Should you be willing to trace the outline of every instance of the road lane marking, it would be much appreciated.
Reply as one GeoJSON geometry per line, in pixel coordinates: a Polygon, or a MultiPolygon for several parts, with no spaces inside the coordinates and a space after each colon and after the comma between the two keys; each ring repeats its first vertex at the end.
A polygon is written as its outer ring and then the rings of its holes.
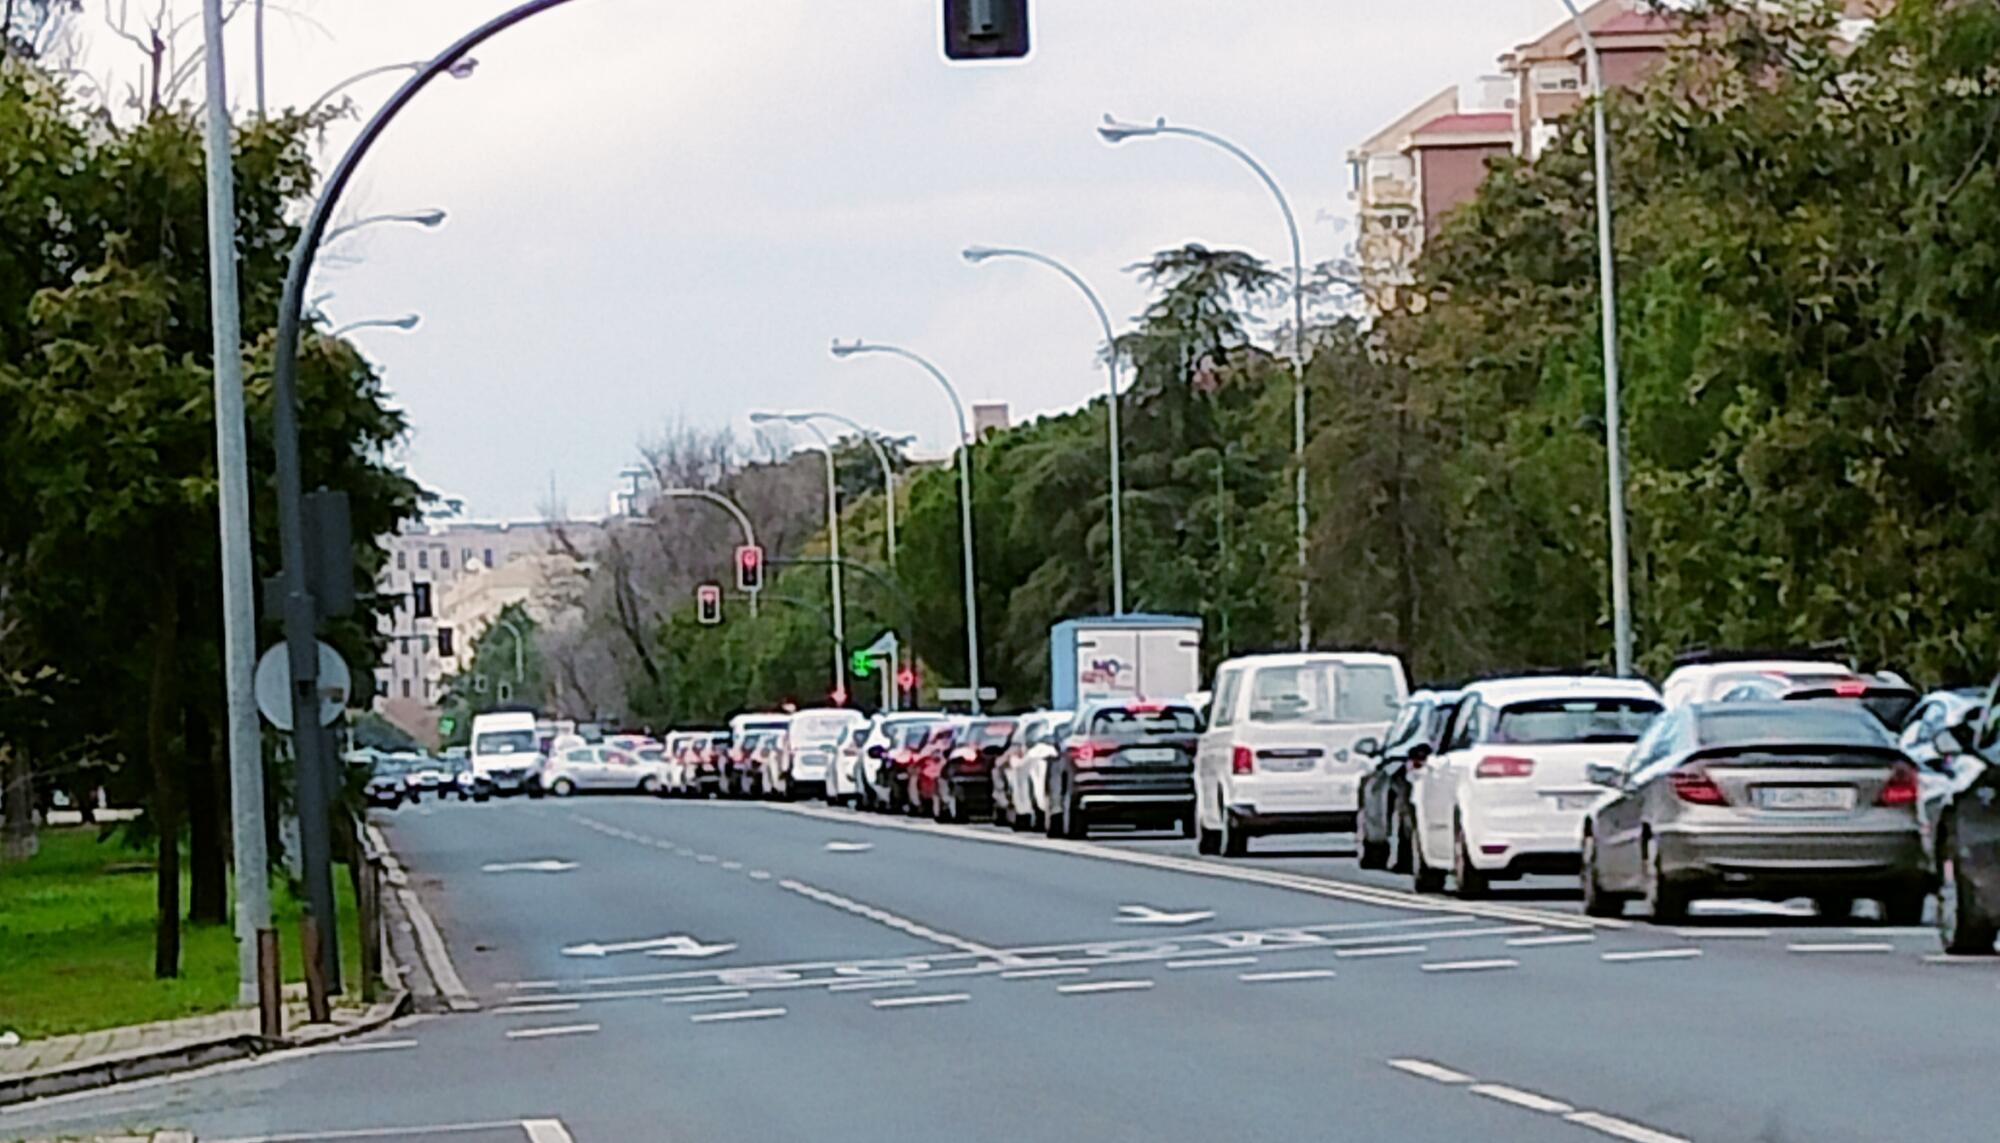
{"type": "Polygon", "coordinates": [[[688,1004],[727,1001],[746,999],[752,994],[746,990],[712,991],[695,994],[660,997],[663,1004],[688,1004]]]}
{"type": "Polygon", "coordinates": [[[969,1001],[970,993],[949,993],[947,994],[927,994],[876,999],[870,1002],[874,1008],[881,1009],[928,1006],[963,1003],[969,1001]]]}
{"type": "Polygon", "coordinates": [[[712,1023],[779,1018],[787,1015],[787,1009],[783,1007],[732,1010],[719,1012],[699,1013],[690,1016],[690,1023],[712,1023]]]}
{"type": "Polygon", "coordinates": [[[728,871],[739,871],[743,869],[743,865],[741,862],[725,860],[721,862],[719,867],[723,870],[728,871]]]}
{"type": "Polygon", "coordinates": [[[1800,942],[1787,944],[1787,951],[1796,954],[1867,954],[1892,953],[1896,950],[1893,944],[1885,942],[1800,942]]]}
{"type": "Polygon", "coordinates": [[[532,981],[518,981],[503,985],[500,987],[516,990],[549,990],[556,989],[562,986],[562,982],[551,980],[536,980],[532,981]]]}
{"type": "Polygon", "coordinates": [[[748,871],[748,875],[751,879],[763,881],[770,880],[772,876],[770,872],[760,869],[748,871]]]}
{"type": "Polygon", "coordinates": [[[557,859],[541,859],[528,861],[489,863],[482,866],[482,872],[493,874],[516,872],[562,873],[578,868],[578,863],[557,859]]]}
{"type": "Polygon", "coordinates": [[[1635,1143],[1691,1143],[1687,1139],[1594,1111],[1582,1111],[1568,1114],[1564,1118],[1568,1122],[1593,1129],[1608,1135],[1635,1143]]]}
{"type": "Polygon", "coordinates": [[[1738,929],[1733,928],[1727,929],[1680,928],[1673,931],[1684,939],[1765,939],[1772,936],[1772,930],[1752,928],[1738,929]]]}
{"type": "Polygon", "coordinates": [[[519,1125],[527,1134],[530,1143],[573,1143],[572,1137],[560,1121],[553,1119],[525,1120],[519,1125]]]}
{"type": "Polygon", "coordinates": [[[999,974],[1001,979],[1016,980],[1086,975],[1090,972],[1089,968],[1078,966],[1063,966],[1058,967],[1023,969],[1004,971],[999,974]]]}
{"type": "Polygon", "coordinates": [[[491,1010],[491,1014],[498,1016],[512,1016],[554,1014],[579,1010],[580,1004],[573,1002],[566,1003],[546,1003],[524,1004],[502,1007],[491,1010]]]}
{"type": "Polygon", "coordinates": [[[1609,952],[1601,954],[1600,959],[1605,962],[1617,963],[1698,958],[1703,955],[1703,950],[1696,948],[1668,948],[1662,949],[1609,952]]]}
{"type": "Polygon", "coordinates": [[[866,852],[874,848],[873,843],[837,840],[826,842],[823,848],[826,852],[839,853],[855,853],[866,852]]]}
{"type": "Polygon", "coordinates": [[[1981,965],[1993,966],[1997,963],[1992,956],[1945,954],[1931,954],[1920,957],[1923,963],[1942,966],[1981,965]]]}
{"type": "Polygon", "coordinates": [[[1388,1065],[1403,1072],[1446,1084],[1470,1084],[1474,1077],[1426,1060],[1411,1058],[1395,1058],[1387,1061],[1388,1065]]]}
{"type": "Polygon", "coordinates": [[[1505,1085],[1492,1083],[1478,1083],[1467,1089],[1471,1092],[1527,1109],[1547,1114],[1568,1114],[1574,1110],[1573,1106],[1541,1095],[1505,1085]]]}
{"type": "Polygon", "coordinates": [[[1579,934],[1555,934],[1509,939],[1504,944],[1513,947],[1542,947],[1595,942],[1595,934],[1581,933],[1579,934]]]}
{"type": "Polygon", "coordinates": [[[1213,919],[1216,914],[1211,910],[1193,910],[1178,912],[1163,911],[1145,904],[1126,904],[1119,907],[1120,916],[1117,924],[1178,926],[1213,919]]]}
{"type": "Polygon", "coordinates": [[[1517,959],[1499,958],[1438,962],[1426,962],[1420,966],[1422,971],[1433,973],[1468,972],[1510,969],[1519,967],[1521,963],[1517,959]]]}
{"type": "Polygon", "coordinates": [[[833,983],[827,986],[828,993],[908,988],[916,988],[918,981],[911,979],[885,979],[852,980],[833,983]]]}
{"type": "Polygon", "coordinates": [[[1335,978],[1336,974],[1332,969],[1306,969],[1304,970],[1289,970],[1238,974],[1237,979],[1245,983],[1275,983],[1335,978]]]}
{"type": "Polygon", "coordinates": [[[709,854],[698,854],[696,858],[698,863],[707,864],[714,864],[719,860],[715,855],[709,854]]]}
{"type": "Polygon", "coordinates": [[[1152,989],[1156,982],[1150,979],[1120,979],[1067,984],[1057,986],[1056,992],[1066,994],[1087,994],[1152,989]]]}
{"type": "Polygon", "coordinates": [[[1335,957],[1345,959],[1396,956],[1427,953],[1429,946],[1420,944],[1410,944],[1338,949],[1333,952],[1335,957]]]}
{"type": "Polygon", "coordinates": [[[984,944],[934,929],[915,921],[841,895],[788,878],[777,883],[780,887],[797,894],[925,940],[977,956],[1009,961],[1012,955],[984,944]]]}
{"type": "MultiPolygon", "coordinates": [[[[460,1134],[524,1129],[527,1122],[516,1120],[484,1122],[470,1122],[407,1127],[351,1129],[238,1137],[220,1140],[215,1143],[312,1143],[316,1141],[357,1140],[395,1138],[407,1139],[415,1135],[460,1134]]],[[[569,1139],[566,1133],[559,1139],[569,1139]]]]}
{"type": "Polygon", "coordinates": [[[382,854],[389,881],[397,887],[397,897],[412,925],[425,968],[453,1011],[474,1011],[479,1007],[456,970],[437,925],[414,891],[408,887],[406,871],[378,827],[371,824],[365,827],[371,847],[382,854]]]}
{"type": "Polygon", "coordinates": [[[1223,956],[1221,957],[1191,958],[1165,961],[1165,967],[1170,970],[1182,970],[1252,965],[1258,963],[1258,956],[1223,956]]]}
{"type": "Polygon", "coordinates": [[[338,1054],[410,1049],[418,1046],[418,1041],[413,1039],[403,1039],[332,1044],[328,1046],[327,1052],[338,1054]]]}
{"type": "Polygon", "coordinates": [[[509,1040],[534,1039],[563,1036],[594,1034],[601,1030],[601,1025],[594,1023],[551,1026],[512,1029],[504,1033],[509,1040]]]}

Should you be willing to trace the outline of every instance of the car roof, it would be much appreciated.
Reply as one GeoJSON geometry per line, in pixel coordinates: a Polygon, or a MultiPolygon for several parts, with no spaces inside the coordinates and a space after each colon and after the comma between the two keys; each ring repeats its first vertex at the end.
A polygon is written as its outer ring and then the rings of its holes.
{"type": "Polygon", "coordinates": [[[1461,693],[1498,705],[1542,699],[1572,697],[1641,698],[1659,702],[1661,694],[1648,682],[1638,679],[1592,676],[1528,676],[1484,680],[1468,685],[1461,693]]]}
{"type": "Polygon", "coordinates": [[[1256,654],[1238,657],[1225,661],[1220,667],[1264,666],[1294,666],[1328,662],[1391,665],[1401,668],[1401,660],[1393,655],[1377,652],[1351,651],[1294,651],[1256,654]]]}
{"type": "Polygon", "coordinates": [[[1436,703],[1448,703],[1457,701],[1465,692],[1459,689],[1430,689],[1426,688],[1413,691],[1406,697],[1405,702],[1426,701],[1436,703]]]}
{"type": "Polygon", "coordinates": [[[1728,660],[1690,664],[1679,667],[1668,675],[1666,682],[1670,685],[1678,681],[1699,680],[1721,675],[1776,673],[1856,673],[1847,664],[1831,660],[1771,659],[1767,660],[1728,660]]]}

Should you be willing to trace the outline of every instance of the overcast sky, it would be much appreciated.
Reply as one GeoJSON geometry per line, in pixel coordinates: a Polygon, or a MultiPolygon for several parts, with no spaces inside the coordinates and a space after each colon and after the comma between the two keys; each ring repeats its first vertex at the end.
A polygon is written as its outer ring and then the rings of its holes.
{"type": "MultiPolygon", "coordinates": [[[[971,401],[1006,400],[1021,417],[1076,406],[1104,384],[1093,353],[1101,338],[1087,304],[1054,274],[1021,261],[968,266],[958,252],[970,243],[1027,246],[1066,260],[1096,285],[1121,330],[1145,300],[1125,268],[1156,250],[1192,241],[1285,259],[1283,221],[1263,187],[1229,155],[1184,138],[1103,144],[1092,129],[1103,113],[1196,125],[1232,138],[1272,168],[1298,211],[1308,262],[1337,256],[1352,241],[1344,152],[1437,89],[1493,70],[1497,54],[1563,19],[1560,0],[1034,0],[1034,54],[1022,65],[946,65],[939,50],[939,0],[577,0],[490,41],[472,79],[434,84],[393,126],[350,193],[350,214],[441,207],[451,215],[442,229],[378,228],[340,247],[356,260],[321,270],[314,284],[337,321],[421,313],[417,331],[358,334],[413,423],[407,458],[415,476],[486,518],[536,516],[554,485],[573,513],[599,513],[639,441],[671,419],[739,429],[752,409],[830,408],[942,451],[953,439],[950,406],[917,368],[892,358],[831,359],[828,341],[858,337],[904,345],[932,357],[971,401]]],[[[425,58],[506,5],[502,0],[272,0],[304,15],[268,17],[267,72],[272,104],[304,104],[344,77],[380,63],[425,58]]],[[[232,102],[250,106],[251,22],[231,25],[232,102]]],[[[101,33],[102,0],[92,0],[91,64],[102,72],[132,51],[101,33]]],[[[396,81],[380,77],[349,89],[366,111],[388,95],[396,81]]]]}

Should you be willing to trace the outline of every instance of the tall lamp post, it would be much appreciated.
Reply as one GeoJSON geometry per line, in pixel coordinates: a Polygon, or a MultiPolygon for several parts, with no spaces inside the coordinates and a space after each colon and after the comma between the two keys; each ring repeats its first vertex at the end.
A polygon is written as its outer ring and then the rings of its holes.
{"type": "Polygon", "coordinates": [[[1278,181],[1250,153],[1219,135],[1192,127],[1169,125],[1162,117],[1150,125],[1122,123],[1107,115],[1097,130],[1107,142],[1118,143],[1130,138],[1146,138],[1171,135],[1197,139],[1223,149],[1246,164],[1270,190],[1279,205],[1289,233],[1293,270],[1292,294],[1294,313],[1293,333],[1296,566],[1298,581],[1298,641],[1300,650],[1310,649],[1312,636],[1309,606],[1307,479],[1306,470],[1306,409],[1302,243],[1294,213],[1278,181]]]}
{"type": "Polygon", "coordinates": [[[850,428],[869,445],[883,473],[885,504],[885,546],[887,566],[892,574],[896,565],[896,480],[893,463],[880,434],[843,415],[826,411],[806,411],[775,414],[759,414],[766,419],[781,419],[802,425],[814,420],[829,420],[850,428]]]}
{"type": "Polygon", "coordinates": [[[327,334],[328,339],[339,339],[345,335],[359,330],[373,328],[391,328],[406,331],[414,329],[420,322],[420,316],[414,313],[395,318],[378,318],[364,319],[347,323],[334,329],[327,334]]]}
{"type": "Polygon", "coordinates": [[[819,427],[808,420],[797,420],[777,414],[753,413],[749,419],[754,424],[782,421],[800,424],[807,429],[818,439],[825,458],[827,485],[827,525],[830,551],[829,572],[832,624],[834,637],[832,687],[830,696],[836,705],[845,705],[847,695],[846,678],[846,661],[838,498],[837,470],[832,442],[819,427]]]}
{"type": "Polygon", "coordinates": [[[1617,675],[1630,676],[1633,671],[1633,640],[1629,580],[1629,558],[1625,510],[1621,404],[1609,144],[1606,122],[1603,70],[1595,39],[1574,0],[1563,0],[1586,52],[1592,90],[1596,205],[1599,254],[1602,356],[1603,361],[1612,605],[1614,632],[1614,662],[1617,675]]]}
{"type": "Polygon", "coordinates": [[[408,223],[430,229],[436,228],[446,220],[448,214],[440,208],[421,211],[386,213],[367,216],[330,229],[322,240],[322,245],[330,244],[347,235],[368,226],[391,223],[408,223]]]}
{"type": "Polygon", "coordinates": [[[1100,323],[1105,339],[1105,355],[1109,381],[1108,424],[1111,553],[1112,561],[1112,602],[1114,615],[1123,615],[1125,611],[1124,577],[1122,551],[1120,400],[1117,351],[1114,334],[1108,314],[1099,297],[1083,278],[1066,265],[1051,257],[1026,249],[973,246],[962,251],[967,262],[977,264],[996,258],[1020,258],[1046,266],[1069,280],[1089,301],[1100,323]]]}
{"type": "MultiPolygon", "coordinates": [[[[426,82],[434,72],[430,71],[436,60],[401,62],[377,66],[352,75],[329,88],[309,104],[305,114],[309,117],[341,91],[354,84],[376,76],[404,71],[415,73],[411,81],[406,81],[403,90],[408,90],[418,78],[426,82]]],[[[470,78],[479,62],[469,56],[456,59],[440,71],[456,79],[470,78]]],[[[566,0],[552,0],[557,5],[566,0]]]]}
{"type": "Polygon", "coordinates": [[[982,712],[981,685],[977,617],[976,580],[969,459],[972,443],[963,404],[955,388],[942,371],[922,356],[901,347],[858,341],[845,345],[836,340],[830,347],[834,357],[844,359],[858,354],[881,353],[900,357],[919,366],[937,382],[951,401],[958,425],[961,523],[963,558],[964,604],[971,710],[976,715],[982,712]]]}

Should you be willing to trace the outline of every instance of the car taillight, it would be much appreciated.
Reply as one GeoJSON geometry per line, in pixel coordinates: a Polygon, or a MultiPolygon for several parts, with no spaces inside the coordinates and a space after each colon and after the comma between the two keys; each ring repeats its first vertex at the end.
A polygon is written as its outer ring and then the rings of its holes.
{"type": "Polygon", "coordinates": [[[1109,743],[1086,740],[1070,744],[1067,749],[1072,759],[1079,764],[1089,765],[1100,759],[1108,759],[1116,750],[1116,745],[1109,743]]]}
{"type": "Polygon", "coordinates": [[[1722,791],[1704,770],[1697,766],[1674,770],[1669,776],[1673,790],[1682,801],[1702,805],[1721,805],[1726,804],[1722,791]]]}
{"type": "Polygon", "coordinates": [[[1482,758],[1475,768],[1475,776],[1479,778],[1521,778],[1531,776],[1534,770],[1534,761],[1530,758],[1514,756],[1495,755],[1482,758]]]}
{"type": "Polygon", "coordinates": [[[1237,745],[1232,748],[1231,763],[1232,774],[1249,774],[1254,772],[1254,756],[1252,751],[1248,746],[1237,745]]]}
{"type": "Polygon", "coordinates": [[[1855,679],[1837,681],[1832,689],[1837,697],[1860,697],[1866,694],[1869,686],[1865,680],[1855,679]]]}
{"type": "Polygon", "coordinates": [[[1887,806],[1914,805],[1919,798],[1919,781],[1917,771],[1907,764],[1898,762],[1893,766],[1890,777],[1878,796],[1878,805],[1887,806]]]}

